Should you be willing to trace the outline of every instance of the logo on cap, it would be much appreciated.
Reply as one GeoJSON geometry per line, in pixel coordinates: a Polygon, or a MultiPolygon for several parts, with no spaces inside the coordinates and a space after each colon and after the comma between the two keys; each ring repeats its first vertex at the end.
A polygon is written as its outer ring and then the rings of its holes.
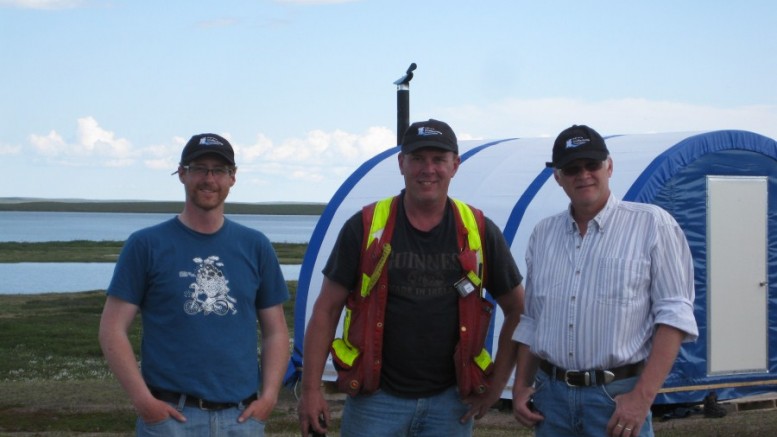
{"type": "Polygon", "coordinates": [[[210,146],[224,146],[224,144],[216,138],[214,137],[207,136],[200,138],[199,145],[210,146]]]}
{"type": "Polygon", "coordinates": [[[574,137],[567,140],[565,144],[565,149],[575,148],[578,147],[582,146],[591,141],[589,138],[582,137],[578,136],[579,137],[574,137]]]}
{"type": "Polygon", "coordinates": [[[422,136],[444,135],[443,134],[442,132],[431,127],[425,126],[423,126],[418,128],[418,136],[422,136]]]}

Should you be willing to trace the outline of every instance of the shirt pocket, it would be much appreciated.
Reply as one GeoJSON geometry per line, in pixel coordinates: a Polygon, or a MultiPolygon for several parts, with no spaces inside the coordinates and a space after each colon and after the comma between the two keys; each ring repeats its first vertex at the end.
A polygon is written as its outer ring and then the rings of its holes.
{"type": "Polygon", "coordinates": [[[648,298],[648,293],[640,293],[648,289],[650,280],[650,265],[648,260],[642,259],[604,258],[599,263],[596,273],[597,277],[594,284],[597,290],[597,302],[607,305],[623,306],[636,304],[636,300],[648,298]]]}

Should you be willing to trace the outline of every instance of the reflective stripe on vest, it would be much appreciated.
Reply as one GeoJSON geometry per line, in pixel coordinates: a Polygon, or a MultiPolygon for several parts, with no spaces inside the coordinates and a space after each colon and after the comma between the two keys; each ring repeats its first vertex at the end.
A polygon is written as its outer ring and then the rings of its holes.
{"type": "MultiPolygon", "coordinates": [[[[373,241],[380,240],[389,217],[392,198],[388,198],[378,202],[375,206],[367,241],[365,243],[364,248],[369,248],[373,241]]],[[[361,288],[360,291],[362,297],[368,296],[373,288],[377,283],[391,250],[390,244],[385,244],[382,250],[382,255],[373,272],[362,272],[361,288]]]]}
{"type": "MultiPolygon", "coordinates": [[[[483,265],[483,259],[482,244],[478,227],[477,221],[473,212],[467,204],[457,199],[452,199],[460,214],[463,224],[467,230],[467,234],[469,249],[476,253],[478,267],[483,265]]],[[[482,271],[477,272],[468,271],[467,276],[474,285],[479,287],[482,283],[482,271]]]]}

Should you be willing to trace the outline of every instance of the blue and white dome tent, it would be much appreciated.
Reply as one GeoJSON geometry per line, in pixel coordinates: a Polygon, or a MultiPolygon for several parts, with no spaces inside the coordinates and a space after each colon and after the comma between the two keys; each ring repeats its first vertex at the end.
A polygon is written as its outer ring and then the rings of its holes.
{"type": "MultiPolygon", "coordinates": [[[[660,404],[701,402],[708,391],[716,391],[720,400],[777,390],[777,291],[773,284],[777,284],[777,141],[746,131],[723,130],[697,133],[667,133],[606,136],[615,166],[610,184],[613,194],[625,200],[657,204],[673,215],[686,234],[694,258],[696,295],[695,314],[701,332],[697,343],[685,343],[656,402],[660,404]]],[[[480,207],[502,230],[520,269],[525,273],[524,248],[537,221],[565,209],[569,201],[544,164],[550,159],[553,138],[521,138],[489,141],[461,141],[462,164],[451,184],[450,195],[480,207]]],[[[400,149],[394,146],[364,163],[341,186],[330,201],[315,228],[300,271],[295,312],[295,346],[290,369],[301,367],[304,331],[322,283],[321,272],[343,223],[364,205],[399,192],[404,187],[396,156],[400,149]]],[[[336,376],[330,357],[323,378],[332,382],[336,376]]],[[[500,329],[503,319],[502,311],[495,311],[492,333],[500,329]]],[[[493,353],[497,349],[497,340],[492,334],[488,341],[493,353]]],[[[511,398],[512,379],[502,397],[511,398]]]]}

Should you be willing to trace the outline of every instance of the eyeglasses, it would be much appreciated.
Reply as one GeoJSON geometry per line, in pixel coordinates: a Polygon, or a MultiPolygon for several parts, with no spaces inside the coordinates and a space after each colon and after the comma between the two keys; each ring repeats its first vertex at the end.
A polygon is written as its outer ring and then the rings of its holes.
{"type": "Polygon", "coordinates": [[[582,165],[572,165],[561,168],[560,171],[563,175],[568,176],[575,176],[579,174],[584,169],[589,172],[595,172],[601,169],[605,161],[601,161],[591,160],[592,161],[587,161],[582,165]]]}
{"type": "Polygon", "coordinates": [[[225,166],[210,168],[205,166],[199,165],[188,165],[183,167],[187,172],[193,175],[200,177],[207,177],[209,173],[212,173],[215,178],[221,178],[233,175],[235,169],[225,166]]]}

